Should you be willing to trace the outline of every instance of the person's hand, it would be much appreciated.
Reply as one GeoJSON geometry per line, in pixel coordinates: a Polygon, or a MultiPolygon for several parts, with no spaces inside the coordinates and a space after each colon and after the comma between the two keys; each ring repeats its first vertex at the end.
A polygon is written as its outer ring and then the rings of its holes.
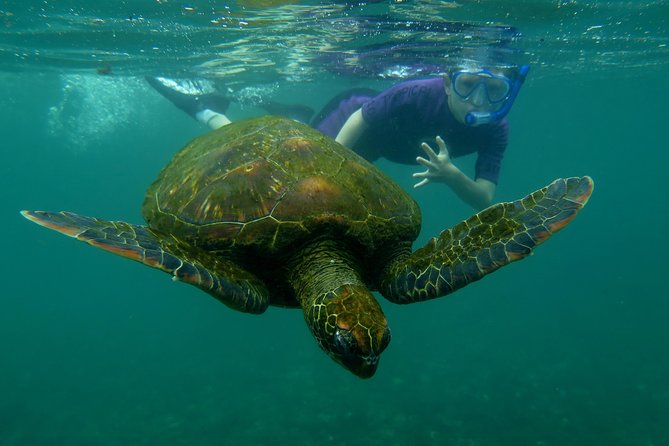
{"type": "Polygon", "coordinates": [[[427,168],[425,172],[418,172],[413,174],[413,178],[421,178],[422,180],[415,184],[414,188],[420,187],[426,184],[431,180],[440,181],[444,181],[455,167],[450,160],[450,156],[445,143],[441,137],[437,136],[435,140],[439,151],[438,155],[427,143],[422,143],[421,147],[429,158],[429,160],[419,156],[415,159],[417,163],[427,168]]]}

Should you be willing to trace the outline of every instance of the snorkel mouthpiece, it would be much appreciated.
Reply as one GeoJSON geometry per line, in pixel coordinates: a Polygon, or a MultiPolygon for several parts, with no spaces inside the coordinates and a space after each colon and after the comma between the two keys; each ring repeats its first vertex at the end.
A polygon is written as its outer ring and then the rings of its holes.
{"type": "Polygon", "coordinates": [[[507,99],[499,110],[492,112],[469,112],[465,117],[465,124],[469,126],[474,126],[496,122],[504,118],[508,114],[529,71],[530,67],[529,65],[523,65],[519,67],[518,74],[513,82],[507,99]]]}

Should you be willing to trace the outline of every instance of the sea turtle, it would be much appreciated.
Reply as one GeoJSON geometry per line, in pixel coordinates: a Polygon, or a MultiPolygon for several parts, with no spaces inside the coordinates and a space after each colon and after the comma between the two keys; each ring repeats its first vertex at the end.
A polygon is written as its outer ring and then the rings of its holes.
{"type": "Polygon", "coordinates": [[[270,305],[302,308],[308,326],[321,348],[337,362],[361,378],[373,376],[380,356],[392,337],[385,317],[371,290],[375,290],[392,302],[406,304],[444,296],[530,253],[531,249],[565,226],[585,204],[594,188],[590,177],[559,179],[522,199],[494,205],[445,231],[412,254],[412,243],[420,233],[421,217],[417,203],[378,169],[333,140],[304,125],[285,118],[263,117],[237,122],[193,140],[174,157],[147,191],[142,212],[149,226],[97,219],[66,212],[22,211],[24,216],[36,223],[109,251],[171,274],[175,279],[197,286],[235,310],[261,314],[270,305]]]}

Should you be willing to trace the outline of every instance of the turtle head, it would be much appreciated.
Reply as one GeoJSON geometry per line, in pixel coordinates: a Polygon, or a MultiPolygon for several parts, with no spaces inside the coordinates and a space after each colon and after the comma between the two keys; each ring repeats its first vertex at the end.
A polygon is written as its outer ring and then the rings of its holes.
{"type": "Polygon", "coordinates": [[[321,296],[305,312],[305,317],[310,328],[322,349],[334,360],[359,377],[366,378],[373,376],[376,371],[380,355],[390,342],[390,330],[380,306],[368,289],[360,285],[346,284],[321,296]]]}

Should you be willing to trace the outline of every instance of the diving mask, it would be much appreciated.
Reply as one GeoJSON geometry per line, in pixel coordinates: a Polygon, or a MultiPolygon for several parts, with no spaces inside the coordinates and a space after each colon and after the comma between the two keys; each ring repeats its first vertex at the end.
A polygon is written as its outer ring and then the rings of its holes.
{"type": "Polygon", "coordinates": [[[465,117],[465,125],[474,126],[499,121],[507,115],[529,71],[529,65],[521,65],[514,79],[510,79],[505,76],[493,73],[486,69],[474,71],[457,71],[451,77],[452,89],[462,100],[469,101],[474,97],[479,98],[483,94],[491,106],[500,105],[495,111],[471,111],[465,117]]]}

